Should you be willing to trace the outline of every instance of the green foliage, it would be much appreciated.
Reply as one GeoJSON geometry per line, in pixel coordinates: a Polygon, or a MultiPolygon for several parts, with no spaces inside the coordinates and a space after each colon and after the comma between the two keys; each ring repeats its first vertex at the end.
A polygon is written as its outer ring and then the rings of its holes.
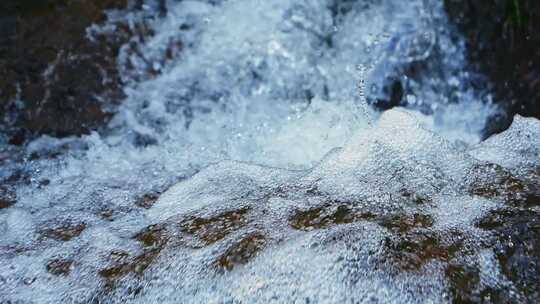
{"type": "Polygon", "coordinates": [[[526,23],[527,15],[525,11],[523,10],[525,5],[523,5],[523,1],[521,0],[507,0],[509,1],[508,6],[508,15],[510,19],[511,22],[518,28],[522,28],[526,23]]]}

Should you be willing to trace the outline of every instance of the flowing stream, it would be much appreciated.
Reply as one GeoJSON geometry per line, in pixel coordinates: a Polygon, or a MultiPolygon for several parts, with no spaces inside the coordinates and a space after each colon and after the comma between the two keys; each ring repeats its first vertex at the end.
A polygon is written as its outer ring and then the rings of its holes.
{"type": "Polygon", "coordinates": [[[341,1],[335,0],[168,0],[166,16],[158,17],[157,3],[146,1],[143,12],[130,14],[120,11],[109,11],[109,24],[88,28],[88,37],[98,32],[114,32],[115,21],[123,20],[132,25],[144,18],[154,34],[144,39],[133,39],[123,47],[118,60],[127,96],[104,132],[64,140],[43,136],[29,144],[27,154],[47,155],[65,149],[58,157],[29,158],[23,167],[31,182],[17,188],[17,205],[0,211],[0,303],[430,303],[455,302],[461,289],[467,288],[489,303],[497,293],[481,293],[486,290],[502,290],[511,301],[524,301],[530,295],[503,273],[494,249],[487,244],[493,235],[477,225],[481,219],[504,204],[504,200],[526,201],[539,175],[540,121],[516,116],[510,130],[481,142],[485,122],[498,111],[489,94],[471,84],[478,76],[468,71],[463,40],[447,22],[440,0],[341,1]],[[403,88],[405,105],[382,112],[374,110],[372,104],[391,104],[392,87],[398,81],[403,88]],[[474,287],[452,277],[453,266],[474,270],[474,287]],[[415,77],[405,77],[411,69],[416,69],[415,77]]]}

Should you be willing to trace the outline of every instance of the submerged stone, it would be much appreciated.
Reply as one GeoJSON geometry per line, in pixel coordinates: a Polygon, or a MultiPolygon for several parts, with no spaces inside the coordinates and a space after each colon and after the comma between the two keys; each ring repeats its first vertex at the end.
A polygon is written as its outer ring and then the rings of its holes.
{"type": "Polygon", "coordinates": [[[433,261],[438,261],[447,262],[454,257],[456,253],[460,250],[463,244],[461,238],[443,240],[441,235],[428,231],[422,231],[420,232],[411,232],[401,235],[396,235],[385,239],[383,244],[384,252],[384,261],[389,262],[390,266],[395,268],[399,271],[418,271],[426,264],[433,261]]]}
{"type": "Polygon", "coordinates": [[[491,231],[495,234],[494,250],[502,271],[506,277],[514,283],[516,287],[526,295],[530,299],[540,300],[540,215],[537,211],[529,210],[522,210],[514,208],[505,209],[493,211],[479,221],[478,227],[486,230],[491,231]]]}
{"type": "Polygon", "coordinates": [[[55,240],[67,242],[74,238],[78,237],[86,228],[86,224],[83,222],[76,222],[71,220],[67,220],[64,222],[55,224],[54,222],[50,225],[54,227],[49,227],[43,228],[40,232],[43,237],[55,239],[55,240]]]}
{"type": "Polygon", "coordinates": [[[207,245],[212,244],[224,238],[230,234],[247,225],[248,221],[247,216],[250,209],[248,208],[242,208],[237,210],[227,211],[208,218],[198,217],[191,217],[182,221],[179,225],[181,231],[199,240],[207,245]]]}
{"type": "Polygon", "coordinates": [[[12,206],[17,202],[16,198],[16,194],[11,187],[4,186],[0,186],[0,209],[4,209],[12,206]]]}
{"type": "Polygon", "coordinates": [[[387,216],[383,217],[380,221],[380,225],[391,230],[395,232],[401,233],[405,233],[415,228],[428,228],[432,226],[434,222],[433,218],[429,215],[422,214],[418,213],[412,214],[400,214],[387,216]]]}
{"type": "Polygon", "coordinates": [[[289,220],[291,227],[298,230],[307,230],[327,228],[333,225],[346,224],[361,220],[367,220],[375,218],[377,216],[370,212],[361,212],[350,207],[349,205],[327,205],[306,210],[296,210],[289,220]]]}
{"type": "Polygon", "coordinates": [[[143,195],[143,196],[136,200],[135,205],[136,205],[143,208],[148,209],[152,207],[158,199],[159,197],[159,193],[150,193],[143,195]]]}
{"type": "Polygon", "coordinates": [[[140,242],[141,242],[144,247],[161,247],[167,243],[168,239],[166,232],[166,227],[162,224],[155,224],[157,225],[152,225],[144,229],[135,235],[134,238],[140,242]]]}
{"type": "Polygon", "coordinates": [[[48,272],[54,275],[59,276],[64,276],[69,275],[73,267],[73,260],[67,259],[52,259],[47,263],[46,268],[48,272]]]}
{"type": "Polygon", "coordinates": [[[266,236],[260,232],[255,232],[237,241],[226,250],[218,259],[216,263],[217,266],[226,270],[229,271],[240,265],[246,264],[256,257],[259,252],[265,247],[268,241],[266,236]]]}
{"type": "Polygon", "coordinates": [[[141,254],[131,257],[127,252],[117,251],[111,252],[108,266],[97,273],[102,277],[105,282],[105,286],[106,290],[112,290],[116,287],[119,280],[131,274],[136,276],[140,279],[148,268],[152,266],[161,251],[162,248],[152,248],[146,249],[141,254]]]}
{"type": "Polygon", "coordinates": [[[482,196],[488,198],[498,198],[510,202],[518,202],[526,200],[527,196],[528,188],[526,184],[499,165],[493,164],[487,164],[483,165],[477,165],[468,173],[468,177],[471,179],[468,191],[472,194],[482,196]]]}

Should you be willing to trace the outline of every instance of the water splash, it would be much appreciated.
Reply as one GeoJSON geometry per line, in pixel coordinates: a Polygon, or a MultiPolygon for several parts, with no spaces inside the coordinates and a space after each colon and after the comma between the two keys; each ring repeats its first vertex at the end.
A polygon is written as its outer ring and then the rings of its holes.
{"type": "MultiPolygon", "coordinates": [[[[540,130],[536,122],[518,118],[513,132],[469,149],[471,143],[477,143],[485,120],[492,109],[477,97],[482,94],[468,87],[463,42],[453,39],[439,1],[266,1],[234,0],[226,1],[169,1],[167,18],[148,18],[155,35],[143,41],[134,40],[123,48],[119,60],[127,97],[105,133],[61,141],[43,137],[32,144],[29,150],[54,152],[71,142],[70,152],[55,159],[36,159],[25,164],[32,181],[17,187],[17,204],[0,212],[0,262],[1,300],[51,303],[66,302],[271,302],[359,302],[377,299],[382,302],[447,302],[448,284],[440,264],[456,256],[444,256],[453,243],[480,249],[478,242],[488,236],[473,225],[475,220],[499,204],[501,189],[495,186],[494,197],[467,175],[480,178],[508,170],[517,176],[537,164],[538,143],[529,146],[523,134],[535,135],[540,130]],[[399,109],[379,114],[366,105],[371,100],[385,97],[384,84],[395,75],[415,98],[407,110],[399,109]],[[401,72],[415,62],[428,66],[423,77],[405,80],[401,72]],[[506,169],[488,170],[481,159],[501,164],[506,169]],[[357,64],[361,64],[361,94],[356,90],[357,64]],[[412,249],[405,246],[411,237],[415,242],[412,249]],[[409,254],[402,258],[400,248],[409,254]]],[[[486,253],[484,269],[498,268],[491,252],[486,253]]],[[[507,284],[500,276],[492,274],[495,286],[507,284]]]]}

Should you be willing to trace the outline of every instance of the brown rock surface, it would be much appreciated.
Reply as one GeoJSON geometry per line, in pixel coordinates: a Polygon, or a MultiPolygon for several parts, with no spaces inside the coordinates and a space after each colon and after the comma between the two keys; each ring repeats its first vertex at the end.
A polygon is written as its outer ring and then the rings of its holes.
{"type": "Polygon", "coordinates": [[[88,39],[86,29],[93,24],[98,24],[106,20],[105,9],[126,8],[127,0],[56,0],[36,1],[4,0],[0,6],[0,72],[4,76],[0,80],[0,94],[1,124],[10,131],[12,144],[22,144],[27,136],[34,134],[50,134],[54,136],[78,135],[94,129],[107,120],[110,114],[103,109],[101,99],[117,104],[121,98],[120,81],[116,65],[116,58],[120,47],[129,37],[127,30],[119,27],[114,35],[98,35],[95,42],[88,39]]]}

